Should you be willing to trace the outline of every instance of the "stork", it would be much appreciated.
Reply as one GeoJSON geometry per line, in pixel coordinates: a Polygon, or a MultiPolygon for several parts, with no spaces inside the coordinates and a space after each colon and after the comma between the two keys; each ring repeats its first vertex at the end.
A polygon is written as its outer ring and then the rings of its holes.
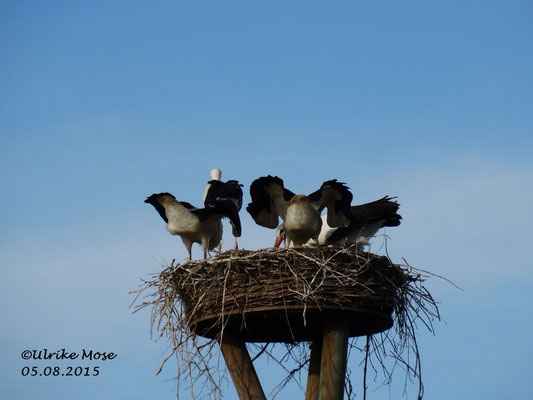
{"type": "MultiPolygon", "coordinates": [[[[220,200],[231,200],[235,205],[238,213],[242,206],[243,193],[241,188],[243,185],[236,180],[229,180],[226,182],[221,182],[221,170],[217,168],[210,170],[211,180],[208,182],[204,191],[203,200],[203,204],[207,207],[208,205],[220,200]]],[[[240,236],[240,232],[237,232],[233,227],[234,245],[234,249],[238,250],[238,242],[236,238],[240,236]]],[[[219,243],[219,251],[221,250],[219,243]]]]}
{"type": "MultiPolygon", "coordinates": [[[[368,244],[369,239],[374,236],[382,227],[392,227],[400,225],[402,217],[397,212],[399,205],[394,197],[385,196],[379,200],[351,207],[351,212],[354,217],[354,221],[344,227],[331,227],[327,222],[327,216],[322,216],[322,226],[321,231],[318,237],[318,245],[336,244],[341,245],[355,245],[360,248],[368,244]]],[[[274,247],[279,247],[285,238],[286,234],[284,225],[283,223],[278,226],[274,247]]]]}
{"type": "Polygon", "coordinates": [[[219,200],[211,202],[204,208],[199,209],[186,202],[178,201],[171,193],[166,193],[151,194],[144,202],[153,206],[167,224],[166,229],[172,235],[179,235],[188,251],[190,261],[192,258],[192,247],[193,243],[197,243],[201,244],[203,251],[204,261],[207,257],[207,252],[214,249],[220,243],[222,236],[222,226],[221,219],[225,217],[229,218],[234,232],[237,236],[241,236],[241,225],[238,213],[234,203],[230,200],[219,200]]]}
{"type": "Polygon", "coordinates": [[[297,195],[285,188],[282,178],[268,175],[254,180],[249,188],[252,202],[248,204],[247,210],[258,225],[273,229],[278,228],[280,216],[283,222],[287,247],[301,247],[313,238],[317,243],[322,224],[321,213],[327,207],[327,220],[329,225],[335,227],[348,225],[355,221],[350,209],[352,197],[348,187],[335,179],[324,182],[318,190],[308,195],[297,195]]]}

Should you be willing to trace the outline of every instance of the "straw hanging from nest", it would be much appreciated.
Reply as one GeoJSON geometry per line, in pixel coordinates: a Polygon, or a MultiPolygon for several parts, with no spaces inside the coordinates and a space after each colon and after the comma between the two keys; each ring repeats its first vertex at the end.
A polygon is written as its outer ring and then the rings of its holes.
{"type": "MultiPolygon", "coordinates": [[[[312,341],[322,330],[327,316],[336,315],[349,321],[349,337],[370,335],[369,344],[374,349],[364,348],[365,357],[376,357],[381,365],[387,352],[383,350],[387,342],[391,347],[392,357],[406,366],[407,372],[420,379],[420,396],[423,391],[420,375],[419,355],[415,335],[416,320],[421,320],[429,330],[433,331],[432,321],[439,318],[438,308],[430,294],[422,285],[423,277],[411,267],[392,264],[388,258],[356,250],[352,247],[342,248],[329,246],[297,249],[266,249],[258,251],[232,251],[204,261],[190,261],[184,264],[171,264],[137,292],[153,290],[152,299],[137,305],[137,309],[152,306],[152,327],[172,340],[173,350],[178,359],[178,382],[182,385],[192,381],[204,380],[200,390],[190,387],[198,397],[222,398],[220,384],[222,377],[217,348],[225,330],[236,332],[246,342],[284,343],[288,353],[298,354],[298,368],[303,368],[309,360],[309,351],[298,351],[300,341],[312,341]],[[394,323],[396,335],[378,334],[390,328],[394,323]],[[415,364],[411,366],[410,353],[414,353],[415,364]]],[[[266,344],[257,351],[268,356],[274,356],[266,344]]],[[[349,393],[354,385],[347,381],[346,389],[349,393]]],[[[295,371],[288,371],[287,380],[295,376],[295,371]]]]}

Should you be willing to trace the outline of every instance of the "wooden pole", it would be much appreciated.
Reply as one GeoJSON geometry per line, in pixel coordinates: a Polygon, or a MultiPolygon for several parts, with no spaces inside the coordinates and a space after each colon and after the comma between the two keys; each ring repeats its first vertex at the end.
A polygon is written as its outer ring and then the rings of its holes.
{"type": "Polygon", "coordinates": [[[313,341],[310,347],[311,351],[309,366],[307,383],[305,396],[305,400],[318,400],[319,387],[320,377],[320,370],[322,354],[322,338],[313,341]]]}
{"type": "Polygon", "coordinates": [[[332,317],[326,321],[324,328],[324,334],[322,346],[322,355],[320,377],[318,400],[342,400],[343,398],[347,353],[349,330],[349,323],[347,319],[332,317]]]}
{"type": "Polygon", "coordinates": [[[220,345],[224,358],[240,400],[266,400],[265,396],[246,346],[244,342],[231,332],[225,331],[220,345]]]}

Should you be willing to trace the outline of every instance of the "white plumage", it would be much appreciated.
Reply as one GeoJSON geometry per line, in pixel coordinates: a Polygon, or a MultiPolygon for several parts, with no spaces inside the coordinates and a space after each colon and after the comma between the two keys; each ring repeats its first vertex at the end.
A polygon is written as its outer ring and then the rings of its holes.
{"type": "Polygon", "coordinates": [[[206,200],[209,190],[211,187],[211,181],[220,181],[221,179],[221,170],[217,168],[210,170],[210,180],[207,184],[205,188],[204,193],[202,199],[202,204],[206,205],[205,204],[206,200]]]}
{"type": "Polygon", "coordinates": [[[197,243],[201,244],[204,254],[204,259],[206,259],[208,250],[213,250],[220,243],[222,236],[222,228],[221,219],[228,216],[236,234],[241,235],[241,223],[234,203],[229,200],[222,200],[213,202],[204,208],[200,209],[196,208],[189,203],[177,201],[175,197],[169,193],[160,193],[158,194],[152,194],[144,202],[150,204],[155,208],[166,223],[166,229],[172,235],[179,235],[188,251],[189,259],[192,259],[192,247],[193,243],[197,243]]]}
{"type": "MultiPolygon", "coordinates": [[[[317,240],[319,245],[337,244],[340,245],[356,245],[360,248],[368,244],[369,239],[373,237],[382,228],[387,226],[392,227],[400,225],[401,221],[401,217],[397,212],[399,205],[393,198],[386,196],[378,200],[351,207],[351,212],[353,216],[353,221],[348,225],[341,227],[331,227],[327,221],[327,216],[322,216],[322,225],[320,233],[317,240]]],[[[275,246],[277,248],[286,237],[286,230],[284,222],[277,227],[275,246]]],[[[311,245],[317,242],[313,240],[309,240],[306,244],[311,245]]]]}

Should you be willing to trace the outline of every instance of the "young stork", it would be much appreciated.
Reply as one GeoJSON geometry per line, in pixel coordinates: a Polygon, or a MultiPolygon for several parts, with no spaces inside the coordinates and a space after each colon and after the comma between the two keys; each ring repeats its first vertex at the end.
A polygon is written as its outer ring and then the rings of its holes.
{"type": "MultiPolygon", "coordinates": [[[[369,244],[368,240],[376,234],[382,227],[392,227],[400,225],[402,217],[397,212],[399,206],[394,197],[385,196],[379,200],[351,207],[352,214],[355,218],[353,222],[346,226],[333,228],[327,224],[327,216],[322,216],[322,228],[318,240],[319,245],[337,244],[340,245],[356,245],[360,248],[369,244]]],[[[283,224],[280,224],[276,232],[276,236],[275,247],[278,247],[285,238],[285,229],[283,224]]]]}
{"type": "Polygon", "coordinates": [[[321,213],[327,207],[327,221],[330,226],[345,226],[355,221],[350,209],[350,204],[353,196],[346,185],[335,180],[325,181],[318,190],[308,195],[296,195],[285,187],[281,178],[268,175],[254,180],[250,187],[251,203],[247,206],[247,210],[258,225],[273,229],[278,227],[280,216],[283,221],[286,243],[286,247],[301,247],[311,239],[317,243],[322,224],[321,213]]]}
{"type": "MultiPolygon", "coordinates": [[[[377,232],[384,227],[391,227],[400,226],[402,217],[397,212],[400,206],[394,197],[386,196],[375,201],[351,207],[352,213],[355,217],[355,222],[345,227],[333,228],[324,232],[323,241],[326,244],[333,244],[350,245],[355,244],[361,247],[367,245],[370,238],[376,235],[377,232]]],[[[322,232],[319,238],[319,243],[322,235],[322,232]]]]}
{"type": "MultiPolygon", "coordinates": [[[[202,200],[205,207],[219,200],[231,200],[235,205],[238,213],[242,206],[243,193],[241,188],[243,185],[236,180],[229,180],[226,182],[221,182],[221,173],[220,169],[216,168],[210,171],[211,180],[207,183],[202,200]]],[[[233,226],[234,248],[236,251],[238,247],[237,237],[241,236],[239,231],[238,233],[233,226]]],[[[219,251],[221,251],[221,246],[219,243],[219,251]]]]}
{"type": "Polygon", "coordinates": [[[189,259],[192,259],[192,244],[197,243],[201,244],[203,251],[204,259],[207,259],[207,252],[214,249],[220,242],[222,237],[222,227],[221,218],[228,217],[232,225],[234,234],[241,235],[241,225],[238,213],[234,203],[230,200],[219,200],[209,203],[205,208],[201,209],[196,208],[189,203],[177,201],[175,197],[169,193],[157,193],[148,197],[145,202],[153,206],[167,224],[166,229],[172,235],[179,235],[188,251],[189,259]]]}

